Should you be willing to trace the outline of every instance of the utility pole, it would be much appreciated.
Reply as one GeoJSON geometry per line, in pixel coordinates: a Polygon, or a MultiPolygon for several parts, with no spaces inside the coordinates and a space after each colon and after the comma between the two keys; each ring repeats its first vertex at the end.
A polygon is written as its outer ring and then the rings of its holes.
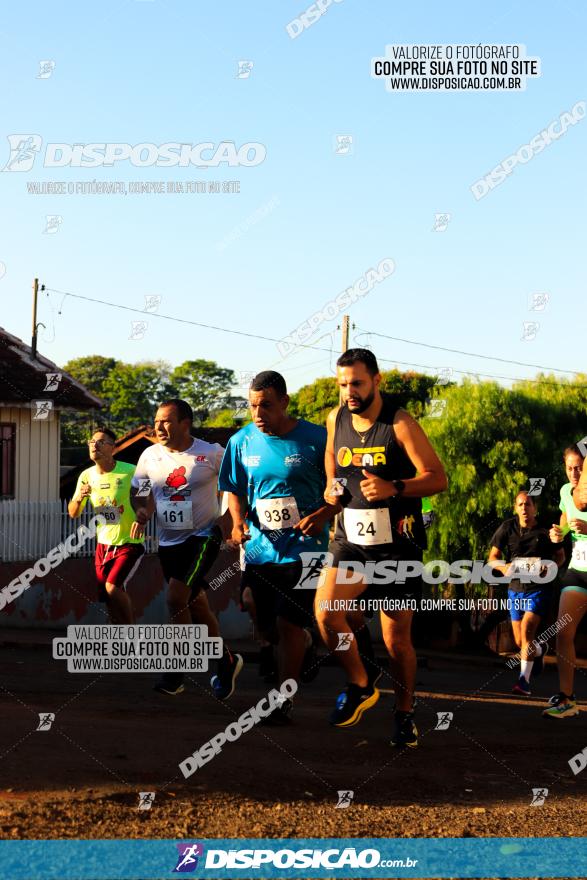
{"type": "MultiPolygon", "coordinates": [[[[350,321],[348,315],[343,315],[341,328],[342,332],[341,347],[341,353],[345,353],[349,347],[349,337],[350,321]]],[[[339,405],[342,406],[342,390],[339,393],[339,405]]]]}
{"type": "Polygon", "coordinates": [[[341,353],[345,353],[349,347],[349,335],[350,321],[348,315],[343,315],[342,324],[342,338],[341,353]]]}
{"type": "Polygon", "coordinates": [[[34,278],[33,287],[33,304],[32,327],[32,342],[31,347],[32,353],[32,357],[36,359],[37,349],[37,313],[38,291],[39,283],[38,278],[34,278]]]}

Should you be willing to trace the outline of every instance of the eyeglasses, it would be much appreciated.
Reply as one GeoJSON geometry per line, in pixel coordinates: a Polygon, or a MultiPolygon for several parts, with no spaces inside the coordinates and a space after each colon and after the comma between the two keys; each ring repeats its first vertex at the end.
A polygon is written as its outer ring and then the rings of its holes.
{"type": "Polygon", "coordinates": [[[106,445],[113,445],[113,442],[109,440],[102,440],[104,439],[93,440],[93,439],[88,441],[88,446],[97,446],[95,447],[106,445]]]}

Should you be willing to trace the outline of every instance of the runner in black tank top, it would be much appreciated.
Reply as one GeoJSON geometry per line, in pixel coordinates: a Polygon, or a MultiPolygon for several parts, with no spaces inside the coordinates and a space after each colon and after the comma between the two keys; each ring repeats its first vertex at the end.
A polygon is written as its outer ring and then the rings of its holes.
{"type": "Polygon", "coordinates": [[[340,563],[356,563],[359,570],[367,564],[388,563],[392,569],[398,560],[405,563],[421,561],[426,542],[421,513],[421,498],[445,490],[447,483],[443,467],[422,429],[409,414],[395,405],[392,398],[378,391],[381,380],[375,356],[367,349],[351,349],[339,357],[337,375],[343,405],[330,413],[327,422],[328,436],[325,466],[328,482],[326,500],[337,506],[338,514],[334,539],[329,547],[333,560],[323,573],[316,597],[316,615],[322,636],[331,651],[335,651],[347,675],[348,685],[338,698],[330,720],[334,726],[347,727],[358,723],[364,711],[374,706],[379,697],[369,653],[370,640],[362,617],[356,610],[358,597],[397,599],[398,610],[389,610],[389,601],[381,606],[381,627],[390,659],[396,706],[391,745],[417,747],[417,732],[413,720],[413,703],[416,667],[416,658],[411,639],[412,609],[420,593],[420,578],[407,577],[403,585],[388,581],[382,588],[367,584],[364,576],[355,576],[351,584],[340,563]]]}
{"type": "MultiPolygon", "coordinates": [[[[388,508],[392,541],[370,545],[377,548],[376,558],[415,560],[421,560],[423,551],[426,547],[426,535],[423,524],[421,497],[407,498],[400,494],[384,500],[368,501],[361,491],[360,484],[365,478],[363,471],[376,475],[387,481],[404,481],[416,476],[416,468],[397,440],[393,424],[398,408],[391,396],[381,392],[382,408],[374,424],[364,432],[353,427],[352,415],[347,406],[340,407],[336,416],[334,439],[334,449],[336,464],[336,478],[342,480],[346,490],[340,500],[345,510],[388,508]]],[[[340,553],[342,542],[356,543],[356,538],[364,537],[357,533],[366,529],[351,529],[351,534],[347,534],[344,513],[338,517],[335,538],[337,545],[333,550],[335,557],[340,553]]],[[[378,537],[370,529],[370,538],[378,537]]]]}

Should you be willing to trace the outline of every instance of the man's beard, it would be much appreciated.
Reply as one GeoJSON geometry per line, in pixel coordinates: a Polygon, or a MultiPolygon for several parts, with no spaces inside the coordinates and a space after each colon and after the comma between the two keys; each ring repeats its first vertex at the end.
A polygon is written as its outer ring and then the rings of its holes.
{"type": "Polygon", "coordinates": [[[360,414],[366,411],[370,407],[374,400],[375,395],[375,391],[372,391],[369,395],[360,402],[359,406],[351,409],[347,404],[350,412],[356,414],[360,414]]]}

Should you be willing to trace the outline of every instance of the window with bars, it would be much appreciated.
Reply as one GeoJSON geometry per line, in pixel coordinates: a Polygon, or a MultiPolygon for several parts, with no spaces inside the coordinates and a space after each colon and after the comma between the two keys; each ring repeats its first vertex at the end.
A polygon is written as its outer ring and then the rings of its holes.
{"type": "Polygon", "coordinates": [[[0,498],[14,498],[15,492],[15,465],[16,443],[16,423],[0,423],[0,498]]]}

